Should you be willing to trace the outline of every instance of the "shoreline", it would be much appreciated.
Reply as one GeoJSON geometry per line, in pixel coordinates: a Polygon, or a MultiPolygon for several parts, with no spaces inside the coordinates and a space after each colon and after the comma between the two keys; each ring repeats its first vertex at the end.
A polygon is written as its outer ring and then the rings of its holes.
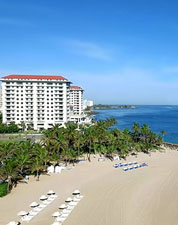
{"type": "Polygon", "coordinates": [[[162,151],[150,152],[151,156],[140,152],[137,156],[128,156],[126,161],[133,161],[137,160],[140,163],[144,161],[148,163],[148,167],[142,168],[132,171],[125,172],[120,168],[114,170],[113,164],[119,162],[125,162],[125,160],[115,161],[106,160],[98,163],[97,158],[92,157],[91,163],[87,161],[81,162],[76,165],[70,171],[64,171],[60,174],[42,175],[39,182],[31,176],[28,184],[20,184],[12,190],[10,194],[0,199],[0,209],[1,211],[0,224],[4,225],[13,220],[19,220],[17,213],[22,210],[30,211],[30,202],[36,201],[39,202],[39,198],[42,194],[46,194],[52,188],[58,196],[56,200],[30,222],[31,225],[44,225],[51,224],[55,221],[51,216],[53,212],[58,211],[58,206],[63,203],[66,198],[70,196],[73,190],[79,189],[84,197],[64,223],[66,225],[76,224],[81,225],[101,224],[106,225],[127,225],[131,224],[136,225],[158,225],[177,224],[178,218],[176,207],[178,201],[177,192],[178,182],[177,173],[178,167],[177,163],[178,157],[178,151],[168,149],[162,151]],[[169,203],[169,208],[165,207],[169,203]]]}

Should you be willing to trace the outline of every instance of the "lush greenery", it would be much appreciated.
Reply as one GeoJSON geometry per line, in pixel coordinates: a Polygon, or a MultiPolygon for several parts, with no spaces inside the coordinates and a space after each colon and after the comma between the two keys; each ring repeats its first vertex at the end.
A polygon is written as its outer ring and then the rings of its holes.
{"type": "Polygon", "coordinates": [[[19,131],[19,127],[13,122],[12,121],[9,125],[7,124],[0,123],[0,133],[17,133],[19,131]]]}
{"type": "Polygon", "coordinates": [[[8,184],[6,183],[0,183],[0,197],[2,197],[6,195],[7,194],[7,190],[8,184]]]}
{"type": "MultiPolygon", "coordinates": [[[[56,125],[50,130],[44,131],[44,137],[40,143],[33,143],[29,140],[2,142],[0,144],[0,179],[8,182],[7,190],[9,191],[20,181],[24,180],[26,175],[34,174],[39,181],[40,174],[45,173],[47,166],[51,164],[55,165],[61,162],[66,164],[71,163],[76,164],[80,157],[86,156],[89,161],[91,161],[91,154],[99,154],[109,158],[112,160],[114,154],[118,154],[124,158],[131,153],[133,153],[141,151],[147,153],[154,149],[158,149],[162,141],[162,137],[152,132],[148,125],[139,126],[138,122],[133,124],[132,131],[126,129],[122,131],[118,129],[109,129],[116,123],[115,119],[106,119],[108,120],[95,122],[95,124],[90,126],[78,126],[77,124],[69,123],[66,124],[66,128],[62,128],[56,125]]],[[[162,136],[166,133],[162,130],[162,136]]]]}
{"type": "Polygon", "coordinates": [[[99,104],[97,105],[92,106],[94,107],[90,107],[90,109],[94,109],[98,110],[99,108],[99,110],[106,109],[120,109],[124,108],[127,109],[132,108],[130,109],[137,108],[135,106],[125,105],[107,105],[99,104]]]}

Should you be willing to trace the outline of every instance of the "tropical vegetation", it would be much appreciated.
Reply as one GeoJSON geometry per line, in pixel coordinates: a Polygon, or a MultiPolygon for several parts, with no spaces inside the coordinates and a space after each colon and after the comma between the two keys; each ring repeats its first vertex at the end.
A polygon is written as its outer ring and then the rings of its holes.
{"type": "Polygon", "coordinates": [[[111,129],[116,122],[115,119],[111,118],[104,121],[97,121],[92,125],[78,126],[77,124],[67,123],[64,128],[56,124],[51,130],[45,130],[41,142],[37,143],[27,140],[15,141],[11,140],[8,142],[0,142],[0,180],[7,183],[7,193],[19,182],[24,182],[26,175],[35,175],[37,180],[39,180],[41,174],[46,172],[47,166],[52,164],[56,165],[62,162],[66,164],[71,163],[76,164],[80,157],[86,157],[91,162],[91,154],[98,154],[107,157],[112,160],[114,155],[117,154],[124,158],[131,153],[136,153],[141,151],[147,153],[154,149],[159,149],[163,139],[164,132],[162,130],[162,136],[157,135],[156,133],[152,132],[148,125],[141,126],[137,123],[134,123],[131,131],[127,129],[122,131],[118,129],[111,129]]]}

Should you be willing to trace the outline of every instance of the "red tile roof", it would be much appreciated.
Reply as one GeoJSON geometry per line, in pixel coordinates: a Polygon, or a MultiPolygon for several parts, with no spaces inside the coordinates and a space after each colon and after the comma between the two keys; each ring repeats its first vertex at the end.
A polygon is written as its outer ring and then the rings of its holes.
{"type": "Polygon", "coordinates": [[[77,86],[70,86],[70,89],[83,89],[81,87],[77,86]]]}
{"type": "Polygon", "coordinates": [[[45,75],[9,75],[1,78],[4,79],[40,79],[55,80],[66,80],[67,82],[67,79],[61,76],[57,76],[45,75]]]}

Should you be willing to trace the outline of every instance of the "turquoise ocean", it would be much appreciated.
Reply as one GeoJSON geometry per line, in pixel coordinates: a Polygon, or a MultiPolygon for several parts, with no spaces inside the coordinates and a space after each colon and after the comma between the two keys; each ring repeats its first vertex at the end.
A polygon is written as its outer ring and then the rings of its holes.
{"type": "Polygon", "coordinates": [[[145,106],[141,105],[143,106],[136,106],[136,109],[116,109],[94,110],[99,113],[94,116],[95,121],[96,120],[105,120],[105,119],[114,117],[117,121],[117,123],[114,127],[114,128],[118,128],[122,130],[126,128],[131,129],[132,126],[134,122],[138,122],[140,125],[147,124],[148,124],[152,131],[156,132],[156,133],[160,134],[160,131],[163,130],[167,132],[164,138],[164,140],[168,142],[177,143],[178,145],[178,106],[169,106],[171,105],[165,106],[145,106]]]}

